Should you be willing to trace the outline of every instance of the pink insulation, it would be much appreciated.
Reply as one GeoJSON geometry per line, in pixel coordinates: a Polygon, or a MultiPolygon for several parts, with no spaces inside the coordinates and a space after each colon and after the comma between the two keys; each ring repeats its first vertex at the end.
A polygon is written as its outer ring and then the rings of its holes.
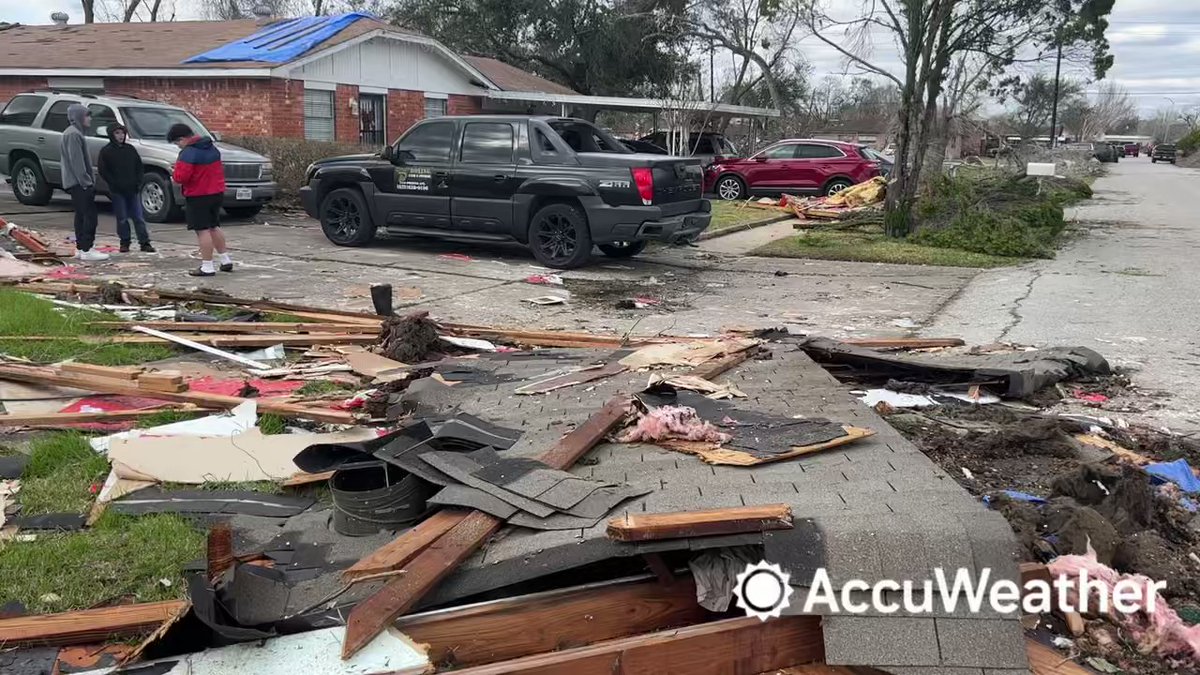
{"type": "Polygon", "coordinates": [[[617,439],[621,442],[627,443],[636,442],[653,442],[670,439],[710,442],[720,444],[730,440],[731,436],[718,430],[712,423],[699,418],[694,408],[682,406],[660,406],[641,416],[636,425],[625,430],[617,439]]]}
{"type": "MultiPolygon", "coordinates": [[[[1150,584],[1152,580],[1142,575],[1123,574],[1097,561],[1093,555],[1066,555],[1057,558],[1048,564],[1052,576],[1078,579],[1086,568],[1089,581],[1098,580],[1103,584],[1108,598],[1108,619],[1118,626],[1128,631],[1137,644],[1139,651],[1145,654],[1154,652],[1161,656],[1189,659],[1200,664],[1200,626],[1186,626],[1177,614],[1150,584]],[[1121,580],[1132,580],[1141,590],[1141,595],[1135,602],[1143,610],[1126,615],[1116,610],[1113,604],[1113,586],[1121,580]],[[1154,593],[1156,597],[1154,611],[1147,613],[1144,608],[1150,593],[1154,593]]],[[[1089,599],[1089,609],[1098,608],[1098,590],[1089,599]]],[[[1073,604],[1079,605],[1073,589],[1070,594],[1073,604]]]]}

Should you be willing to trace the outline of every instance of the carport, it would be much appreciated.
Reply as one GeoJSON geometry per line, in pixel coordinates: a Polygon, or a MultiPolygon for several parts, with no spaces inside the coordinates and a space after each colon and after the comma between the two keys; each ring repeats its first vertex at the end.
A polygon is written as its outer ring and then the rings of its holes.
{"type": "MultiPolygon", "coordinates": [[[[499,90],[486,92],[482,105],[484,112],[538,114],[572,116],[595,121],[598,113],[608,111],[652,115],[652,130],[669,132],[668,137],[686,138],[686,133],[725,128],[727,121],[742,120],[741,126],[746,132],[745,144],[749,147],[755,146],[767,119],[780,117],[778,109],[736,105],[718,102],[672,99],[639,98],[499,90]]],[[[665,148],[674,154],[682,152],[681,148],[665,148]]]]}

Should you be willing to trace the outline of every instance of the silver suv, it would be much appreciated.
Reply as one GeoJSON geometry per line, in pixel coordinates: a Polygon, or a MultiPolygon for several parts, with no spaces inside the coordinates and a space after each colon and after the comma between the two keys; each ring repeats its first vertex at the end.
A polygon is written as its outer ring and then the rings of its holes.
{"type": "MultiPolygon", "coordinates": [[[[185,123],[199,134],[219,139],[218,135],[210,132],[188,111],[171,105],[128,97],[40,91],[15,95],[0,114],[0,174],[8,175],[17,199],[26,205],[46,205],[54,189],[61,187],[60,136],[69,124],[65,111],[75,102],[87,106],[92,119],[88,134],[88,146],[93,163],[108,140],[108,127],[120,123],[128,129],[129,142],[136,145],[146,170],[140,196],[147,221],[156,222],[178,220],[181,216],[182,194],[169,177],[180,149],[166,141],[167,130],[175,123],[185,123]]],[[[252,217],[277,194],[271,162],[260,154],[219,142],[227,185],[223,207],[234,218],[252,217]]],[[[97,173],[97,192],[107,195],[107,186],[97,173]]]]}

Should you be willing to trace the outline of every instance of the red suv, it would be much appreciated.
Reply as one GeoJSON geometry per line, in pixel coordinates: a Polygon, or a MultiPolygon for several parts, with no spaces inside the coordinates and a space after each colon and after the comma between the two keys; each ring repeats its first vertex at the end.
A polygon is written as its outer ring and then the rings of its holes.
{"type": "Polygon", "coordinates": [[[891,163],[873,150],[858,145],[834,141],[799,139],[782,140],[745,159],[723,159],[707,168],[705,175],[705,191],[714,193],[723,200],[737,200],[744,199],[755,193],[778,193],[782,192],[830,195],[879,175],[886,175],[891,163]]]}

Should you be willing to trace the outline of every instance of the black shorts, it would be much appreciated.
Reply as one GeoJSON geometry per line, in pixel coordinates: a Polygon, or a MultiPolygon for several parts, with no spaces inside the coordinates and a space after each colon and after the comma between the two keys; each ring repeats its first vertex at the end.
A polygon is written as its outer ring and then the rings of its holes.
{"type": "Polygon", "coordinates": [[[220,213],[224,198],[223,194],[185,197],[185,216],[188,230],[199,231],[212,229],[220,226],[220,213]]]}

